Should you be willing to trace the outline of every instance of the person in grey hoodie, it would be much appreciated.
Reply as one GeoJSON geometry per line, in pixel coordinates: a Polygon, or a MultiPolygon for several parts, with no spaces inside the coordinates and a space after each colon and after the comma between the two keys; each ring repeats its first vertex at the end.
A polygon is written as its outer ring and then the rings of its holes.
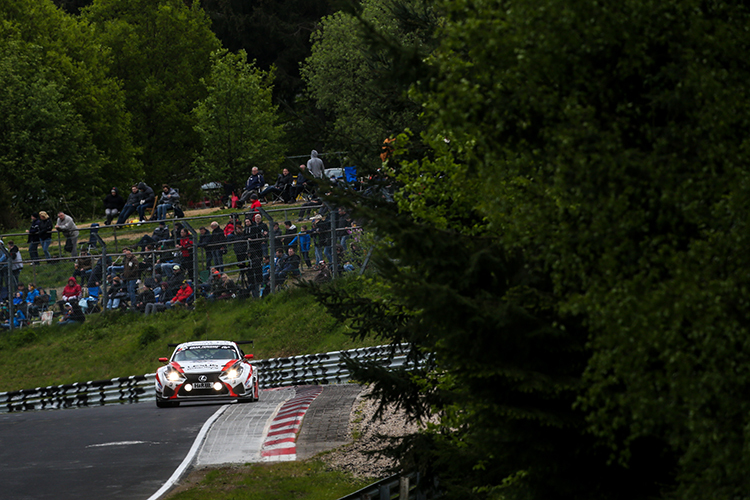
{"type": "Polygon", "coordinates": [[[322,159],[318,158],[318,152],[315,150],[311,150],[311,157],[308,161],[306,165],[307,169],[314,178],[321,179],[323,178],[324,169],[325,167],[322,159]]]}

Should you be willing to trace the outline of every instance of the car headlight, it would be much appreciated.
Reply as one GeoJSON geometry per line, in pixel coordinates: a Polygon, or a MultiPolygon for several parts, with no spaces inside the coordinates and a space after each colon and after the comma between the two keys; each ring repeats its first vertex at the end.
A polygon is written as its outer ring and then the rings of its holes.
{"type": "Polygon", "coordinates": [[[222,373],[223,377],[234,380],[241,376],[243,372],[243,368],[241,364],[235,364],[230,367],[222,373]]]}
{"type": "Polygon", "coordinates": [[[171,368],[166,371],[166,379],[171,382],[177,382],[183,379],[184,378],[182,374],[177,370],[173,368],[171,368]]]}

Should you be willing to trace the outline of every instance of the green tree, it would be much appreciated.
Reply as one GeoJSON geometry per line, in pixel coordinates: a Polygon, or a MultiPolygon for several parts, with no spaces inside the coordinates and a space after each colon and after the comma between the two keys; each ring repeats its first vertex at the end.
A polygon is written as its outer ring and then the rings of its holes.
{"type": "Polygon", "coordinates": [[[82,17],[90,23],[102,44],[110,49],[113,57],[113,74],[121,80],[126,96],[127,108],[132,115],[132,132],[134,143],[139,149],[139,158],[143,165],[146,181],[153,184],[177,182],[184,179],[184,172],[188,171],[201,141],[195,129],[195,117],[192,111],[198,101],[206,96],[205,85],[200,81],[210,72],[210,54],[219,48],[219,42],[210,30],[210,22],[196,1],[191,6],[180,0],[136,0],[125,2],[117,0],[96,0],[91,6],[82,10],[82,17]]]}
{"type": "Polygon", "coordinates": [[[414,88],[414,98],[423,103],[429,128],[422,138],[432,146],[433,156],[407,166],[404,182],[422,187],[400,197],[402,208],[432,221],[430,210],[446,190],[473,196],[473,209],[482,216],[482,232],[505,248],[522,252],[534,267],[548,270],[561,314],[580,314],[590,333],[591,354],[579,403],[596,435],[611,446],[615,458],[637,468],[645,442],[676,458],[674,486],[663,493],[681,498],[740,498],[747,495],[750,460],[747,450],[750,401],[747,397],[748,313],[747,203],[748,199],[747,135],[747,25],[750,14],[744,4],[725,1],[608,2],[548,0],[494,3],[477,0],[450,0],[441,3],[445,16],[440,47],[428,61],[438,73],[414,88]],[[418,176],[447,172],[446,183],[419,184],[418,176]]]}
{"type": "Polygon", "coordinates": [[[276,168],[282,162],[284,149],[282,128],[278,123],[277,107],[272,103],[272,90],[273,72],[264,72],[246,60],[246,53],[242,51],[235,55],[225,49],[212,54],[212,71],[204,81],[208,94],[194,109],[197,121],[196,129],[201,137],[203,147],[194,164],[196,176],[203,181],[214,181],[218,179],[244,179],[253,165],[263,170],[276,168]]]}
{"type": "Polygon", "coordinates": [[[418,132],[421,128],[416,118],[420,108],[406,97],[407,86],[403,78],[392,79],[393,74],[410,71],[433,47],[432,33],[437,22],[432,9],[419,1],[407,2],[398,10],[392,3],[367,0],[361,3],[361,11],[354,13],[340,11],[323,19],[319,30],[313,33],[312,53],[302,67],[302,75],[307,85],[307,89],[319,108],[334,118],[326,134],[326,148],[349,152],[350,156],[359,166],[378,167],[376,159],[384,140],[410,127],[418,132]],[[395,47],[403,48],[395,60],[395,47]],[[421,22],[408,22],[417,19],[421,22]]]}
{"type": "Polygon", "coordinates": [[[91,195],[98,202],[108,186],[116,185],[120,175],[131,175],[137,171],[129,130],[129,117],[124,104],[124,96],[117,82],[108,74],[109,62],[106,51],[96,44],[89,29],[82,23],[58,10],[48,0],[31,0],[27,2],[5,2],[0,7],[3,40],[0,45],[3,63],[3,102],[2,125],[5,131],[1,138],[5,171],[11,176],[4,178],[18,195],[11,204],[17,214],[27,215],[43,208],[52,211],[63,207],[80,217],[91,205],[91,195]]]}

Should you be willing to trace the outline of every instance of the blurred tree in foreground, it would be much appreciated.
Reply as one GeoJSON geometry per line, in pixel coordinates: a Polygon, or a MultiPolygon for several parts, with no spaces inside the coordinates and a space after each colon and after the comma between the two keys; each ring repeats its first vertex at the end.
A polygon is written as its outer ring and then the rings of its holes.
{"type": "MultiPolygon", "coordinates": [[[[554,314],[547,322],[567,326],[572,317],[587,331],[586,340],[554,347],[558,357],[569,357],[573,345],[587,346],[579,384],[572,387],[571,415],[582,414],[597,445],[582,448],[578,458],[599,456],[601,444],[609,450],[600,461],[628,467],[641,482],[630,491],[605,484],[598,497],[745,498],[750,488],[749,428],[750,340],[750,270],[748,218],[748,50],[750,13],[744,3],[725,1],[517,1],[447,0],[439,3],[441,46],[427,59],[432,71],[413,82],[412,98],[422,105],[427,129],[420,138],[432,148],[422,161],[390,159],[388,173],[403,189],[397,199],[401,211],[433,229],[483,237],[497,255],[520,255],[519,267],[544,278],[554,314]],[[443,210],[451,196],[461,200],[457,213],[443,210]]],[[[441,471],[457,483],[462,477],[477,495],[493,498],[588,497],[586,491],[570,490],[579,476],[554,476],[575,460],[559,462],[557,471],[544,469],[545,452],[554,456],[561,441],[549,438],[547,450],[531,436],[527,441],[531,462],[463,439],[463,431],[492,432],[492,419],[474,419],[475,407],[483,408],[484,394],[470,383],[472,377],[487,373],[484,350],[464,351],[482,339],[483,314],[464,313],[465,331],[445,317],[446,329],[424,320],[425,313],[446,314],[451,306],[430,283],[460,290],[466,282],[474,294],[485,294],[499,317],[493,327],[499,339],[520,331],[523,344],[488,346],[498,361],[496,369],[516,381],[520,390],[549,390],[563,394],[552,381],[540,377],[531,386],[507,355],[543,359],[548,340],[515,326],[513,314],[500,305],[516,303],[517,296],[479,281],[449,279],[440,273],[446,260],[458,268],[472,269],[478,260],[473,251],[451,260],[441,248],[443,235],[403,235],[404,228],[391,225],[382,232],[392,258],[381,261],[381,273],[388,279],[378,311],[393,312],[407,327],[381,329],[387,339],[411,341],[415,348],[434,353],[436,370],[427,376],[455,379],[455,390],[471,400],[453,410],[440,403],[442,430],[458,449],[476,450],[471,471],[448,463],[441,471]],[[433,307],[407,295],[390,266],[397,262],[413,271],[411,296],[421,295],[443,307],[433,307]],[[421,261],[402,256],[411,244],[422,251],[421,261]],[[556,477],[556,491],[543,490],[556,477]]],[[[509,415],[544,415],[545,401],[528,399],[523,413],[512,396],[502,396],[496,405],[486,403],[501,436],[509,415]]],[[[360,314],[341,314],[372,330],[379,331],[360,314]]],[[[427,405],[431,391],[405,393],[427,405]]],[[[494,266],[484,267],[484,281],[498,277],[494,266]]],[[[440,453],[433,465],[451,457],[440,453]]],[[[417,406],[405,396],[401,403],[417,406]]]]}

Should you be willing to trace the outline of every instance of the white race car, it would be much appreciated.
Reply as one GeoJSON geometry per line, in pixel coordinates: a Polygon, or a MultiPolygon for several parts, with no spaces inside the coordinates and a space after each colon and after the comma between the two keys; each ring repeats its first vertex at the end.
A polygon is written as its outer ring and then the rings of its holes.
{"type": "Polygon", "coordinates": [[[249,361],[254,354],[244,354],[237,344],[249,342],[216,341],[194,341],[177,345],[170,359],[158,358],[167,365],[157,369],[155,380],[156,404],[159,408],[178,406],[181,401],[237,400],[241,402],[257,401],[259,397],[259,386],[257,369],[249,361]]]}

